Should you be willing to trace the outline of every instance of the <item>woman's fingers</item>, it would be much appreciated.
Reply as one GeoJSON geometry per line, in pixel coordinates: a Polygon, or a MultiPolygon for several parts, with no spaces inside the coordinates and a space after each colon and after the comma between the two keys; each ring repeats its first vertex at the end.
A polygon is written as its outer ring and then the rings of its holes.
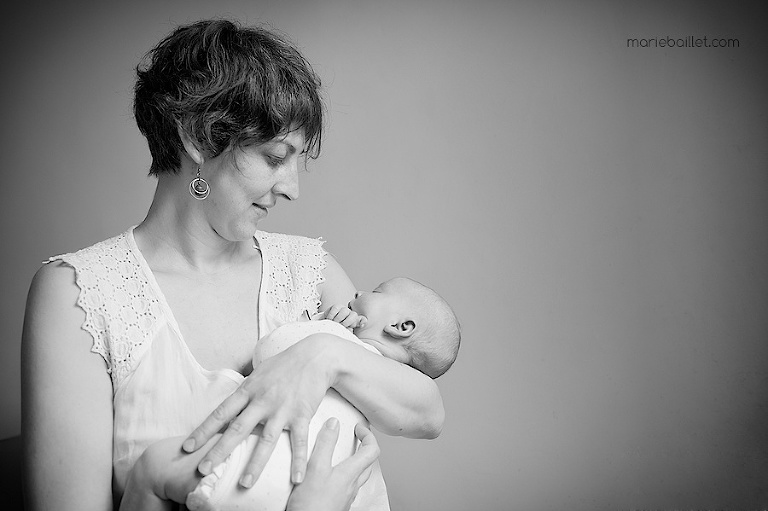
{"type": "Polygon", "coordinates": [[[266,423],[259,433],[259,439],[248,463],[243,473],[240,478],[239,483],[243,488],[251,488],[261,474],[275,448],[276,445],[283,431],[283,423],[273,420],[266,423]]]}
{"type": "Polygon", "coordinates": [[[308,422],[304,421],[296,421],[298,422],[290,427],[290,438],[292,454],[291,479],[294,484],[298,484],[302,482],[307,469],[308,433],[308,422]]]}
{"type": "Polygon", "coordinates": [[[183,442],[182,447],[186,452],[191,453],[198,449],[217,433],[235,416],[248,404],[249,398],[247,391],[241,386],[231,395],[220,404],[183,442]]]}
{"type": "Polygon", "coordinates": [[[293,487],[287,506],[287,511],[332,511],[349,510],[358,488],[357,481],[358,473],[351,477],[339,472],[331,466],[333,454],[339,435],[339,421],[335,418],[329,418],[320,429],[308,464],[306,477],[303,483],[293,487]]]}
{"type": "Polygon", "coordinates": [[[228,424],[220,439],[206,455],[198,466],[200,473],[204,475],[210,474],[214,467],[223,462],[236,446],[250,435],[257,424],[264,419],[264,414],[255,407],[245,407],[240,413],[232,422],[228,424]]]}
{"type": "MultiPolygon", "coordinates": [[[[369,470],[379,456],[380,452],[379,446],[372,432],[360,424],[355,425],[355,434],[362,441],[356,452],[349,458],[337,465],[336,469],[343,470],[351,475],[359,477],[363,476],[367,470],[369,470]]],[[[365,476],[366,481],[368,476],[365,476]]]]}
{"type": "Polygon", "coordinates": [[[308,470],[317,471],[323,469],[330,469],[333,455],[339,436],[339,421],[334,417],[330,417],[324,424],[318,433],[312,453],[308,463],[308,470]]]}
{"type": "Polygon", "coordinates": [[[190,492],[194,490],[201,478],[196,468],[199,463],[208,450],[213,446],[220,436],[218,434],[193,453],[186,455],[180,455],[179,446],[183,437],[162,440],[151,446],[144,452],[151,456],[150,449],[156,448],[164,443],[170,442],[171,449],[167,451],[166,458],[162,459],[162,469],[165,473],[161,477],[156,476],[152,477],[158,482],[162,482],[163,497],[178,503],[183,503],[190,492]]]}
{"type": "Polygon", "coordinates": [[[359,477],[357,481],[357,485],[358,489],[364,485],[368,480],[370,477],[372,473],[372,464],[367,467],[359,477]]]}

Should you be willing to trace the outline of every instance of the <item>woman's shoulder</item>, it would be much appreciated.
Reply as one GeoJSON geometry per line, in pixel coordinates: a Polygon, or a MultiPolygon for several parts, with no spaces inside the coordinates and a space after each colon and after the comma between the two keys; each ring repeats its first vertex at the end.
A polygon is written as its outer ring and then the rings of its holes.
{"type": "Polygon", "coordinates": [[[56,255],[48,258],[37,271],[31,282],[30,294],[37,296],[43,294],[54,297],[58,295],[60,298],[67,297],[74,292],[77,296],[78,287],[76,283],[76,274],[79,267],[92,260],[99,260],[103,254],[113,252],[125,238],[126,232],[117,236],[99,242],[74,252],[56,255]]]}
{"type": "Polygon", "coordinates": [[[307,251],[318,251],[326,241],[321,238],[323,237],[313,238],[305,236],[263,231],[256,231],[255,237],[260,248],[272,248],[288,252],[307,251]]]}
{"type": "Polygon", "coordinates": [[[300,269],[307,269],[312,273],[321,272],[326,266],[327,253],[323,247],[325,241],[321,238],[313,238],[296,235],[258,231],[255,236],[257,246],[271,265],[284,266],[300,269]]]}
{"type": "Polygon", "coordinates": [[[120,234],[73,252],[56,255],[49,258],[44,263],[44,268],[49,266],[53,262],[62,261],[71,265],[74,262],[89,262],[102,260],[117,256],[122,259],[121,256],[129,251],[129,246],[127,240],[130,230],[120,234]]]}
{"type": "MultiPolygon", "coordinates": [[[[83,324],[83,312],[78,306],[81,291],[77,283],[75,269],[62,261],[54,261],[41,267],[36,273],[32,280],[27,298],[23,339],[23,348],[28,352],[51,349],[51,342],[66,340],[63,344],[73,346],[81,345],[85,346],[92,345],[93,341],[82,343],[83,339],[88,339],[88,334],[81,328],[83,324]]],[[[79,354],[81,350],[73,350],[79,354]]],[[[88,353],[87,349],[81,353],[88,353]]]]}
{"type": "Polygon", "coordinates": [[[265,295],[277,313],[283,323],[296,320],[303,311],[317,312],[320,302],[320,296],[317,287],[324,280],[323,271],[326,266],[326,253],[322,246],[323,239],[259,231],[254,236],[261,253],[266,273],[266,284],[265,295]]]}
{"type": "Polygon", "coordinates": [[[323,247],[325,241],[321,238],[311,238],[303,236],[258,231],[255,236],[257,247],[273,271],[284,271],[294,275],[305,274],[306,279],[311,280],[310,284],[315,287],[323,278],[318,278],[327,265],[327,253],[323,247]]]}
{"type": "Polygon", "coordinates": [[[56,301],[73,297],[76,299],[78,290],[74,276],[74,269],[60,260],[50,260],[47,264],[43,264],[37,271],[32,280],[30,287],[28,299],[28,306],[38,303],[41,299],[47,302],[52,300],[56,301]]]}
{"type": "Polygon", "coordinates": [[[152,333],[152,326],[159,315],[158,299],[151,291],[132,246],[131,230],[79,250],[49,258],[37,272],[31,286],[26,313],[45,319],[55,318],[57,324],[64,325],[68,331],[88,333],[92,339],[90,351],[102,356],[115,383],[130,369],[134,347],[144,345],[152,333]]]}

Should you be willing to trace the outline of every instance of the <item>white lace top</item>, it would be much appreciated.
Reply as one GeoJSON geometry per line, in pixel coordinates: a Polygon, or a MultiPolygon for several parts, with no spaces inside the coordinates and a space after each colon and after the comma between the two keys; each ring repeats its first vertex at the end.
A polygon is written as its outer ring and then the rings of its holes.
{"type": "MultiPolygon", "coordinates": [[[[49,261],[61,260],[74,268],[80,291],[77,304],[86,313],[82,328],[94,337],[92,351],[103,357],[112,380],[114,417],[113,460],[115,490],[122,494],[130,470],[143,451],[153,442],[172,436],[187,435],[242,382],[245,376],[231,369],[207,370],[198,363],[185,343],[177,323],[150,268],[137,246],[131,228],[127,232],[74,253],[51,257],[49,261]]],[[[281,325],[297,320],[306,311],[317,312],[320,302],[317,286],[322,282],[326,254],[321,240],[259,231],[254,235],[262,256],[262,272],[258,311],[259,336],[263,337],[281,325]]],[[[378,509],[388,509],[384,483],[378,469],[370,479],[380,478],[376,483],[383,491],[378,509]]]]}

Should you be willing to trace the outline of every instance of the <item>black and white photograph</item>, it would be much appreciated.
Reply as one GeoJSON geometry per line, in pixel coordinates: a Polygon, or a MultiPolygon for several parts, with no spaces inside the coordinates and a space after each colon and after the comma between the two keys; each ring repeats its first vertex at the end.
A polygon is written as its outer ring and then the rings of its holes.
{"type": "Polygon", "coordinates": [[[0,509],[33,511],[555,511],[766,511],[768,502],[768,10],[763,2],[586,0],[181,0],[114,2],[29,0],[6,5],[0,20],[2,79],[1,267],[5,270],[0,316],[0,509]]]}

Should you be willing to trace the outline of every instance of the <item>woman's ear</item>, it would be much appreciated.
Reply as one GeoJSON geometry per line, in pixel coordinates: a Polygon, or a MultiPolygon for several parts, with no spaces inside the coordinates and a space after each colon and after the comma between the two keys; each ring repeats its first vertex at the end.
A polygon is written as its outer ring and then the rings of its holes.
{"type": "Polygon", "coordinates": [[[204,163],[204,158],[202,154],[195,144],[191,137],[183,130],[181,126],[177,124],[178,135],[188,156],[199,166],[204,163]]]}
{"type": "Polygon", "coordinates": [[[389,335],[395,338],[400,339],[405,339],[411,336],[415,330],[416,326],[415,322],[412,320],[406,320],[394,324],[388,325],[384,327],[384,332],[389,335]]]}

